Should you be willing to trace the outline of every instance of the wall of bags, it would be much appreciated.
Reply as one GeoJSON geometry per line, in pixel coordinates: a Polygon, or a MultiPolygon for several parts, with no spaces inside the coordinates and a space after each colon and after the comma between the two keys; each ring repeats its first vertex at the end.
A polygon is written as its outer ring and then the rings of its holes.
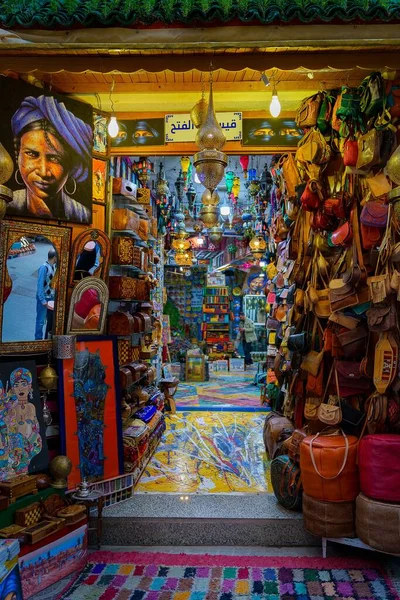
{"type": "Polygon", "coordinates": [[[305,131],[295,153],[274,157],[271,172],[274,183],[270,206],[269,249],[273,248],[277,274],[267,284],[268,338],[276,342],[268,347],[268,372],[266,394],[273,411],[266,419],[264,435],[272,463],[273,484],[278,500],[287,507],[300,508],[302,491],[306,527],[313,533],[329,537],[357,536],[374,547],[391,552],[400,552],[400,497],[397,490],[400,479],[400,434],[399,321],[400,283],[400,81],[385,82],[380,73],[372,73],[356,89],[344,87],[336,93],[319,93],[303,101],[297,113],[297,123],[305,131]],[[380,535],[375,535],[370,525],[386,512],[390,512],[390,519],[379,518],[380,535]],[[377,482],[372,490],[371,478],[377,482]]]}

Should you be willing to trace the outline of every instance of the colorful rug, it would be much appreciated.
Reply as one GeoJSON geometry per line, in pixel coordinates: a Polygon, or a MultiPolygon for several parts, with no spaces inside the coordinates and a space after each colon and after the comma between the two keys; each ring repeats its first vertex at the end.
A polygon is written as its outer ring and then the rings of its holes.
{"type": "Polygon", "coordinates": [[[249,493],[272,492],[269,473],[269,466],[262,437],[265,414],[250,412],[194,412],[189,411],[170,415],[166,418],[167,429],[157,450],[135,488],[135,492],[210,493],[244,492],[249,493]]]}
{"type": "Polygon", "coordinates": [[[376,600],[399,600],[389,575],[378,562],[354,558],[300,558],[286,557],[224,556],[129,552],[125,553],[99,551],[89,555],[90,562],[81,576],[62,600],[262,600],[376,600]]]}
{"type": "Polygon", "coordinates": [[[175,399],[178,409],[198,407],[208,409],[217,407],[220,409],[230,410],[235,407],[240,409],[247,408],[254,410],[263,411],[264,409],[260,404],[260,389],[253,384],[255,371],[240,373],[222,371],[210,373],[210,381],[198,383],[180,383],[177,391],[175,395],[175,399]]]}

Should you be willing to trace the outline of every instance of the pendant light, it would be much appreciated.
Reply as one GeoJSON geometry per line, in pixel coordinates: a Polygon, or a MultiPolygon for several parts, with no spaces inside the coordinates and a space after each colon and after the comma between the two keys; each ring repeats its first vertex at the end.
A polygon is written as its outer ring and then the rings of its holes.
{"type": "Polygon", "coordinates": [[[277,118],[280,114],[281,110],[281,106],[275,85],[274,86],[272,94],[272,97],[269,109],[270,109],[270,113],[273,118],[277,118]]]}
{"type": "Polygon", "coordinates": [[[229,217],[231,211],[231,207],[227,204],[226,200],[220,207],[220,213],[222,217],[229,217]]]}
{"type": "Polygon", "coordinates": [[[247,155],[242,155],[244,156],[240,156],[239,162],[243,170],[243,173],[244,179],[247,179],[248,174],[249,156],[247,155]]]}
{"type": "Polygon", "coordinates": [[[114,138],[118,136],[119,131],[119,127],[115,114],[114,107],[114,103],[112,98],[112,94],[114,90],[115,85],[115,81],[114,78],[113,78],[109,96],[111,107],[112,114],[110,118],[110,120],[108,124],[108,132],[111,138],[114,138]]]}

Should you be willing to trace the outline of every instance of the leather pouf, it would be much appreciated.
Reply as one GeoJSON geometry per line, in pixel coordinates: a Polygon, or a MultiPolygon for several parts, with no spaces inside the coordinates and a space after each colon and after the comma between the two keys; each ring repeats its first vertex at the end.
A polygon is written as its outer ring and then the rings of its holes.
{"type": "Polygon", "coordinates": [[[308,436],[302,442],[300,448],[300,463],[304,492],[314,499],[326,502],[351,502],[355,500],[359,492],[359,477],[357,463],[358,438],[354,436],[336,435],[318,435],[308,436]],[[347,440],[348,450],[346,450],[346,438],[347,440]]]}
{"type": "Polygon", "coordinates": [[[360,484],[361,492],[370,498],[381,501],[387,502],[400,503],[400,435],[392,434],[375,434],[366,436],[360,441],[359,450],[359,460],[360,484]]]}
{"type": "Polygon", "coordinates": [[[312,498],[303,493],[303,515],[305,527],[308,532],[319,537],[337,538],[344,537],[352,538],[356,537],[355,518],[355,502],[349,502],[337,503],[319,501],[312,498]]]}
{"type": "Polygon", "coordinates": [[[279,503],[286,508],[299,511],[302,505],[302,490],[300,469],[299,465],[286,455],[275,457],[271,464],[271,480],[274,493],[279,503]]]}
{"type": "Polygon", "coordinates": [[[400,505],[381,502],[368,498],[364,494],[360,494],[357,498],[356,503],[356,529],[358,537],[366,544],[380,551],[395,554],[400,554],[400,505]]]}

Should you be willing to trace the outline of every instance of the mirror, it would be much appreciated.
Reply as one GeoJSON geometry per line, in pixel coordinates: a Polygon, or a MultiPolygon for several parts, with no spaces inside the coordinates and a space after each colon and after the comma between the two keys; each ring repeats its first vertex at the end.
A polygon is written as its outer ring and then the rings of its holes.
{"type": "Polygon", "coordinates": [[[103,232],[96,229],[88,229],[80,234],[73,243],[72,258],[70,266],[69,281],[69,285],[74,285],[78,282],[90,276],[94,276],[104,280],[107,279],[110,256],[110,241],[107,235],[103,232]]]}
{"type": "Polygon", "coordinates": [[[77,284],[72,293],[71,301],[68,319],[67,333],[84,333],[90,335],[95,335],[102,334],[104,331],[108,306],[109,294],[107,286],[102,280],[96,277],[88,277],[77,284]]]}
{"type": "Polygon", "coordinates": [[[66,285],[65,279],[67,274],[69,250],[70,228],[30,224],[14,221],[5,221],[0,223],[0,280],[2,295],[0,306],[0,351],[6,353],[30,351],[44,351],[50,348],[52,334],[63,334],[63,328],[66,285]]]}

